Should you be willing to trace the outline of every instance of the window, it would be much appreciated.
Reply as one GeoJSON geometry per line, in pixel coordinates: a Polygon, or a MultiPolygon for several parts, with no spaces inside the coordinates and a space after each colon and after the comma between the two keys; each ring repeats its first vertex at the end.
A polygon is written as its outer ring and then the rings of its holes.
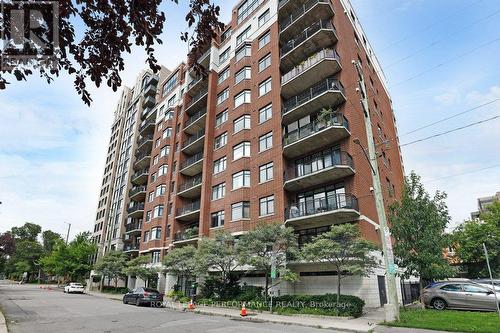
{"type": "Polygon", "coordinates": [[[165,115],[166,120],[170,120],[173,119],[174,113],[173,111],[168,111],[165,115]]]}
{"type": "Polygon", "coordinates": [[[244,202],[239,202],[234,204],[233,203],[231,207],[232,209],[232,219],[233,221],[246,218],[250,218],[250,202],[248,201],[242,201],[244,202]]]}
{"type": "Polygon", "coordinates": [[[246,79],[250,79],[251,77],[251,67],[245,67],[243,68],[235,74],[235,84],[237,84],[246,79]]]}
{"type": "Polygon", "coordinates": [[[254,11],[263,1],[264,0],[246,0],[238,9],[238,13],[237,11],[238,17],[237,21],[238,25],[240,23],[254,11]]]}
{"type": "Polygon", "coordinates": [[[273,179],[273,162],[270,162],[270,163],[263,165],[259,167],[259,182],[262,183],[273,179]]]}
{"type": "Polygon", "coordinates": [[[155,182],[156,180],[156,173],[151,174],[151,178],[150,176],[151,182],[155,182]]]}
{"type": "Polygon", "coordinates": [[[161,184],[156,187],[156,190],[155,195],[157,196],[161,196],[165,194],[166,192],[166,184],[161,184]]]}
{"type": "Polygon", "coordinates": [[[159,159],[159,155],[156,155],[153,160],[153,165],[156,165],[158,163],[159,159]]]}
{"type": "Polygon", "coordinates": [[[463,287],[464,292],[471,293],[482,293],[486,294],[488,291],[488,289],[478,286],[470,284],[464,284],[463,287]]]}
{"type": "Polygon", "coordinates": [[[157,251],[152,251],[151,254],[151,263],[154,264],[159,263],[161,260],[160,252],[161,253],[158,249],[157,251]]]}
{"type": "Polygon", "coordinates": [[[244,45],[244,46],[237,50],[236,53],[235,58],[236,56],[236,62],[237,62],[243,58],[249,56],[247,57],[251,56],[251,45],[244,45]]]}
{"type": "Polygon", "coordinates": [[[175,94],[168,100],[167,105],[168,107],[173,106],[176,100],[176,96],[175,94]]]}
{"type": "Polygon", "coordinates": [[[225,194],[225,183],[222,183],[212,187],[212,200],[216,200],[219,199],[224,198],[225,194]]]}
{"type": "Polygon", "coordinates": [[[263,82],[259,84],[259,96],[262,96],[266,94],[271,91],[271,78],[269,78],[263,82]]]}
{"type": "Polygon", "coordinates": [[[250,187],[251,183],[250,182],[250,170],[244,170],[239,172],[232,175],[232,188],[233,190],[244,187],[250,187]]]}
{"type": "Polygon", "coordinates": [[[272,132],[270,132],[264,135],[259,138],[259,152],[269,149],[272,147],[272,132]]]}
{"type": "Polygon", "coordinates": [[[259,15],[258,24],[259,28],[263,26],[265,23],[269,21],[270,17],[270,11],[268,8],[260,17],[259,15]]]}
{"type": "Polygon", "coordinates": [[[227,132],[224,133],[216,137],[214,141],[214,149],[218,149],[226,145],[227,143],[227,132]]]}
{"type": "Polygon", "coordinates": [[[161,145],[161,140],[159,139],[158,138],[155,142],[155,148],[159,147],[160,143],[161,145]]]}
{"type": "Polygon", "coordinates": [[[233,147],[233,160],[236,160],[243,157],[250,157],[250,146],[251,148],[250,142],[246,141],[245,141],[233,147]]]}
{"type": "Polygon", "coordinates": [[[164,139],[167,138],[171,137],[172,133],[172,129],[173,128],[170,127],[166,128],[163,132],[162,138],[164,139]]]}
{"type": "Polygon", "coordinates": [[[213,173],[216,174],[225,171],[227,162],[227,157],[225,156],[215,161],[214,162],[213,173]]]}
{"type": "Polygon", "coordinates": [[[151,229],[150,236],[150,240],[161,239],[161,227],[155,227],[151,229]]]}
{"type": "Polygon", "coordinates": [[[236,40],[236,44],[237,46],[239,45],[249,37],[251,28],[251,25],[250,25],[241,33],[237,36],[236,40]]]}
{"type": "Polygon", "coordinates": [[[146,222],[149,222],[151,219],[152,215],[152,211],[147,211],[146,216],[146,222]]]}
{"type": "Polygon", "coordinates": [[[263,216],[270,215],[274,214],[274,195],[270,195],[272,196],[261,198],[259,200],[260,207],[259,205],[259,216],[263,216]]]}
{"type": "Polygon", "coordinates": [[[259,49],[266,45],[270,42],[270,31],[269,31],[264,34],[264,35],[259,38],[259,49]]]}
{"type": "Polygon", "coordinates": [[[178,79],[178,72],[175,72],[168,80],[164,85],[163,87],[163,91],[162,96],[164,96],[168,93],[173,90],[173,88],[177,85],[178,79]]]}
{"type": "Polygon", "coordinates": [[[212,213],[211,216],[211,227],[213,228],[220,227],[224,225],[225,214],[224,211],[217,211],[219,212],[212,213]]]}
{"type": "Polygon", "coordinates": [[[163,215],[163,205],[159,205],[155,207],[153,213],[153,218],[155,218],[159,217],[163,215]]]}
{"type": "Polygon", "coordinates": [[[238,133],[240,131],[244,129],[250,129],[251,127],[251,116],[249,115],[244,115],[234,121],[233,124],[233,129],[234,133],[238,133]]]}
{"type": "Polygon", "coordinates": [[[243,91],[234,97],[234,100],[235,108],[245,103],[251,103],[251,91],[249,90],[245,90],[243,91]]]}
{"type": "Polygon", "coordinates": [[[216,127],[220,126],[222,124],[228,120],[228,111],[227,109],[223,111],[216,115],[215,124],[216,127]]]}
{"type": "Polygon", "coordinates": [[[150,231],[146,231],[144,232],[144,236],[143,240],[144,242],[148,242],[149,241],[150,231]]]}
{"type": "Polygon", "coordinates": [[[217,95],[217,105],[221,104],[223,102],[228,99],[229,95],[229,90],[227,87],[226,89],[217,95]]]}
{"type": "Polygon", "coordinates": [[[227,48],[227,49],[222,52],[219,56],[219,64],[222,63],[228,59],[229,59],[230,51],[230,47],[227,48]]]}
{"type": "Polygon", "coordinates": [[[225,69],[219,74],[218,79],[218,84],[220,84],[224,81],[229,77],[230,71],[229,67],[228,67],[225,69]]]}
{"type": "Polygon", "coordinates": [[[230,37],[232,33],[232,29],[230,28],[228,28],[221,36],[221,43],[223,42],[230,37]]]}
{"type": "Polygon", "coordinates": [[[460,292],[462,291],[461,286],[460,284],[449,284],[442,287],[441,288],[442,290],[454,292],[460,292]]]}
{"type": "Polygon", "coordinates": [[[148,202],[152,202],[154,198],[154,194],[155,194],[153,191],[149,193],[148,198],[148,202]]]}
{"type": "Polygon", "coordinates": [[[261,72],[267,68],[271,65],[271,54],[268,54],[259,61],[259,72],[261,72]]]}
{"type": "Polygon", "coordinates": [[[161,165],[158,170],[158,176],[161,176],[166,174],[168,170],[168,166],[165,164],[163,165],[161,165]]]}
{"type": "Polygon", "coordinates": [[[259,123],[262,123],[272,118],[272,104],[270,104],[259,110],[259,123]]]}
{"type": "Polygon", "coordinates": [[[171,146],[167,145],[163,147],[162,146],[160,153],[160,157],[162,157],[168,155],[169,155],[170,151],[170,147],[171,146]]]}

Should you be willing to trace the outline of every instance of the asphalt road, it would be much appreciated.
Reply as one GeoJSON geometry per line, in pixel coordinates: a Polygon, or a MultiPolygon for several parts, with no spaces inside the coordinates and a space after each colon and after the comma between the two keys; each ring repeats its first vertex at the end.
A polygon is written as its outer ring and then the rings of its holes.
{"type": "Polygon", "coordinates": [[[334,332],[327,330],[288,325],[248,322],[215,316],[208,316],[172,310],[125,305],[118,301],[89,295],[71,294],[65,294],[60,291],[49,291],[41,289],[34,285],[21,285],[11,284],[5,281],[0,281],[0,306],[7,320],[9,332],[13,333],[94,332],[117,332],[121,333],[134,332],[170,332],[174,333],[195,332],[225,333],[230,332],[246,333],[309,332],[334,332]]]}

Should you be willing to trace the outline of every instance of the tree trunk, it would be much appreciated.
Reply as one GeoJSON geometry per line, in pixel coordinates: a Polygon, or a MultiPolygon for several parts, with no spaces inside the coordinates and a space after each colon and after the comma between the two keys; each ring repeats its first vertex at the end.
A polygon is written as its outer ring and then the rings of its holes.
{"type": "Polygon", "coordinates": [[[340,271],[338,271],[337,278],[337,303],[341,302],[340,301],[341,285],[341,278],[340,271]]]}
{"type": "Polygon", "coordinates": [[[422,277],[419,277],[419,291],[421,307],[423,309],[425,309],[425,307],[424,303],[422,299],[423,286],[423,282],[422,277]]]}

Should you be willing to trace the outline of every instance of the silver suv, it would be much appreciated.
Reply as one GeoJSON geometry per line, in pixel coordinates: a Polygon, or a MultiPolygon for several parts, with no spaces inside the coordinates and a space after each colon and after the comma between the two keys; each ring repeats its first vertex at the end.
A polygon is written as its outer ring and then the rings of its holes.
{"type": "MultiPolygon", "coordinates": [[[[426,307],[431,307],[437,310],[443,310],[447,308],[454,309],[463,309],[485,311],[496,311],[495,296],[494,292],[491,288],[472,282],[466,282],[448,281],[446,282],[437,282],[426,287],[422,293],[422,300],[426,307]]],[[[497,299],[500,299],[500,292],[497,292],[497,299]]]]}

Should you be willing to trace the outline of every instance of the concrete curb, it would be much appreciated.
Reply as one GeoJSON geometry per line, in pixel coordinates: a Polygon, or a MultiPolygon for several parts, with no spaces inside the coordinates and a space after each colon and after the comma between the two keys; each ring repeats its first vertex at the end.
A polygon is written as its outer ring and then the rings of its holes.
{"type": "Polygon", "coordinates": [[[8,333],[8,331],[5,317],[4,316],[0,310],[0,333],[8,333]]]}

